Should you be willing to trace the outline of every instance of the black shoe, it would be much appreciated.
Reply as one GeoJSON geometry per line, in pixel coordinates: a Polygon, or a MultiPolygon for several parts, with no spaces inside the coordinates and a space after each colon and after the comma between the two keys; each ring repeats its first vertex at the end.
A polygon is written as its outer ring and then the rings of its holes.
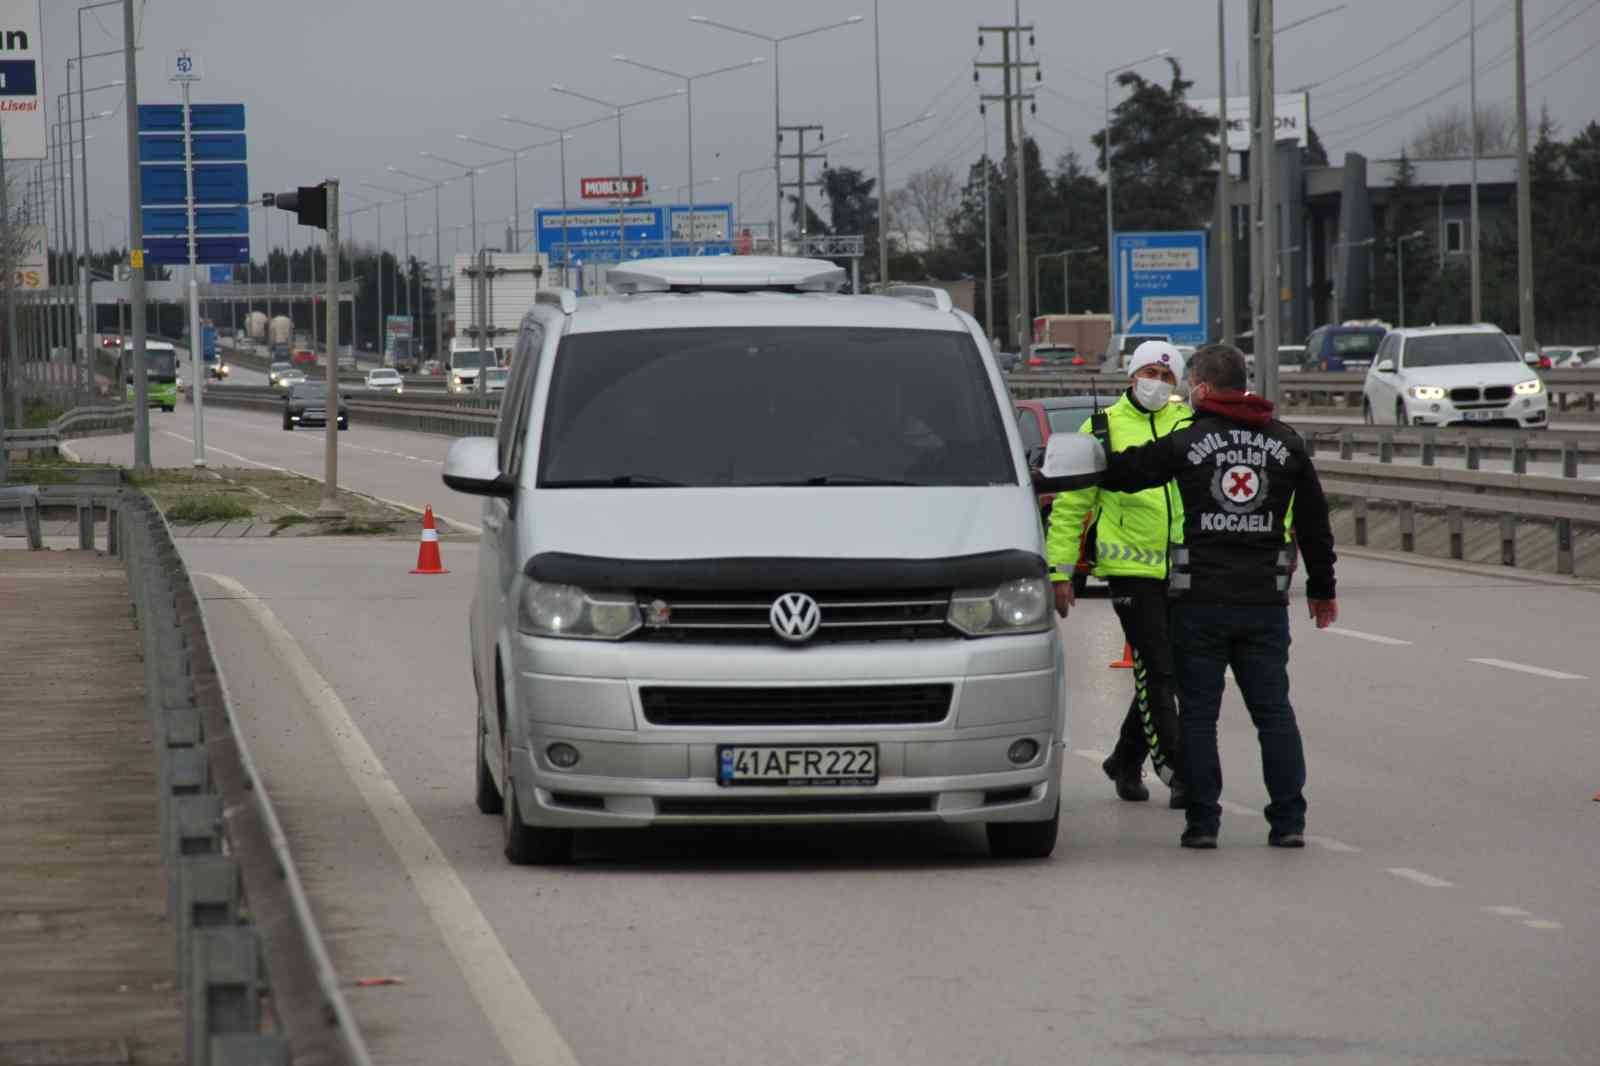
{"type": "Polygon", "coordinates": [[[1126,768],[1113,756],[1107,758],[1102,764],[1102,769],[1115,785],[1117,794],[1122,800],[1130,802],[1144,802],[1150,799],[1149,789],[1142,783],[1142,769],[1138,766],[1126,768]]]}
{"type": "Polygon", "coordinates": [[[1187,805],[1187,796],[1186,789],[1179,783],[1175,781],[1170,787],[1169,808],[1175,810],[1185,810],[1187,805]]]}
{"type": "Polygon", "coordinates": [[[1305,848],[1305,839],[1303,833],[1299,831],[1287,831],[1272,830],[1269,834],[1268,844],[1273,847],[1286,848],[1305,848]]]}
{"type": "Polygon", "coordinates": [[[1218,844],[1218,838],[1216,833],[1203,830],[1193,827],[1188,827],[1183,833],[1180,840],[1181,846],[1185,848],[1211,850],[1217,849],[1218,844]]]}

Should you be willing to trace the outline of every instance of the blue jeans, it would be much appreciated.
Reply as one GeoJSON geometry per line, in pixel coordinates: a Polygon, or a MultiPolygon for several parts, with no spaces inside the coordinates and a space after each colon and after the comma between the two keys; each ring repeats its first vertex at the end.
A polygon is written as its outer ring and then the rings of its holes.
{"type": "Polygon", "coordinates": [[[1185,603],[1180,599],[1171,610],[1170,627],[1177,677],[1185,777],[1188,793],[1187,820],[1189,827],[1214,834],[1220,828],[1222,777],[1217,741],[1217,728],[1226,668],[1230,666],[1258,733],[1264,779],[1271,800],[1264,813],[1274,831],[1304,831],[1306,804],[1303,793],[1306,774],[1302,741],[1289,700],[1287,666],[1290,639],[1287,607],[1185,603]]]}

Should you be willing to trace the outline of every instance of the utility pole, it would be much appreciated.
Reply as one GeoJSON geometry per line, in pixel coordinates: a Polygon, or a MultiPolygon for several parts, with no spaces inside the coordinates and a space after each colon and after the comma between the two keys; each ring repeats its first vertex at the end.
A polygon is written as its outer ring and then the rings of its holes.
{"type": "MultiPolygon", "coordinates": [[[[820,153],[815,149],[821,144],[823,137],[823,126],[815,124],[779,125],[780,144],[784,133],[795,133],[799,149],[794,153],[779,153],[780,166],[783,159],[795,159],[797,166],[797,182],[784,182],[779,174],[779,189],[796,188],[798,201],[798,230],[802,245],[807,232],[808,199],[807,188],[812,185],[821,186],[821,181],[806,181],[806,162],[808,158],[820,158],[820,153]],[[818,142],[809,153],[806,149],[805,140],[808,133],[814,133],[818,142]]],[[[781,231],[781,214],[777,224],[781,231]]]]}
{"type": "MultiPolygon", "coordinates": [[[[991,211],[992,197],[990,187],[990,173],[992,169],[989,140],[989,127],[984,108],[980,106],[984,130],[983,179],[984,215],[985,324],[987,334],[991,339],[999,336],[995,326],[993,300],[993,274],[991,232],[991,211]]],[[[880,227],[886,225],[886,219],[880,209],[880,227]]],[[[886,203],[885,199],[880,199],[880,204],[886,203]]]]}
{"type": "Polygon", "coordinates": [[[337,438],[339,417],[338,346],[339,304],[338,298],[339,220],[339,182],[335,177],[324,181],[327,192],[325,255],[325,357],[326,365],[325,434],[325,474],[322,495],[317,512],[319,516],[338,518],[345,514],[337,498],[337,438]]]}
{"type": "Polygon", "coordinates": [[[187,53],[180,51],[175,76],[171,79],[181,85],[183,104],[184,156],[186,188],[187,246],[188,260],[188,299],[192,406],[193,410],[193,465],[198,468],[206,467],[203,406],[205,367],[204,342],[199,312],[196,213],[191,99],[191,84],[199,77],[193,70],[187,53]]]}
{"type": "MultiPolygon", "coordinates": [[[[6,320],[6,342],[4,380],[14,394],[19,392],[19,364],[17,352],[17,332],[15,322],[15,305],[14,286],[16,273],[15,269],[6,269],[4,279],[4,312],[6,320]]],[[[14,248],[16,244],[5,164],[4,124],[0,121],[0,232],[4,233],[8,243],[14,248]]],[[[0,444],[0,483],[8,478],[8,459],[6,449],[0,444]]],[[[0,393],[0,442],[4,438],[6,423],[4,406],[5,396],[0,393]]]]}
{"type": "Polygon", "coordinates": [[[133,359],[135,436],[134,443],[134,473],[146,477],[151,471],[147,382],[146,377],[146,315],[139,157],[136,28],[134,0],[124,0],[124,59],[125,67],[129,205],[130,293],[133,359]]]}
{"type": "Polygon", "coordinates": [[[979,26],[979,43],[982,48],[984,33],[998,33],[1001,38],[1001,60],[997,62],[974,62],[974,82],[979,81],[982,69],[1000,70],[1003,81],[1003,93],[980,95],[980,105],[998,101],[1004,108],[1004,151],[1007,164],[1007,212],[1011,228],[1007,272],[1007,305],[1012,324],[1012,333],[1019,351],[1025,353],[1031,338],[1030,296],[1027,280],[1030,274],[1026,245],[1025,139],[1021,119],[1023,101],[1031,103],[1035,95],[1022,90],[1022,73],[1029,68],[1038,69],[1038,63],[1022,60],[1022,33],[1028,33],[1031,45],[1033,26],[1023,26],[1019,16],[1012,25],[979,26]]]}
{"type": "Polygon", "coordinates": [[[1222,343],[1231,346],[1235,343],[1234,286],[1230,173],[1229,131],[1227,108],[1225,13],[1225,0],[1217,0],[1219,83],[1218,96],[1219,143],[1217,205],[1217,253],[1220,269],[1220,295],[1222,306],[1222,326],[1220,335],[1222,343]]]}
{"type": "Polygon", "coordinates": [[[1258,392],[1266,399],[1275,403],[1278,398],[1278,368],[1277,353],[1280,330],[1281,298],[1279,217],[1276,181],[1277,157],[1275,110],[1274,0],[1251,0],[1252,90],[1252,133],[1251,174],[1255,196],[1255,240],[1259,263],[1253,345],[1256,358],[1258,392]]]}
{"type": "Polygon", "coordinates": [[[1519,326],[1524,351],[1537,351],[1531,223],[1531,173],[1529,155],[1526,86],[1524,15],[1524,0],[1514,0],[1515,67],[1518,132],[1518,163],[1519,173],[1517,195],[1519,326]]]}
{"type": "MultiPolygon", "coordinates": [[[[1471,318],[1474,323],[1483,321],[1479,229],[1479,196],[1478,163],[1480,150],[1477,101],[1476,54],[1477,1],[1471,0],[1469,7],[1469,134],[1471,165],[1470,188],[1470,284],[1471,318]]],[[[1526,337],[1522,348],[1527,352],[1526,337]]],[[[1520,197],[1519,193],[1519,223],[1520,219],[1520,197]]]]}

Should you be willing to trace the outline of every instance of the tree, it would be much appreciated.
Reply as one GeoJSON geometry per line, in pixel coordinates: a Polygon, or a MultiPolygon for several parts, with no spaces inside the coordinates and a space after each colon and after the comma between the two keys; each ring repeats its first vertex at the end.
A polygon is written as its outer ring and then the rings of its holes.
{"type": "Polygon", "coordinates": [[[953,215],[960,202],[961,197],[955,176],[946,166],[925,168],[911,175],[904,188],[906,205],[914,215],[918,227],[929,250],[942,249],[947,242],[953,215]]]}
{"type": "Polygon", "coordinates": [[[904,253],[919,249],[923,246],[917,239],[917,233],[915,227],[917,215],[909,189],[902,187],[891,192],[888,199],[888,212],[887,217],[891,241],[897,244],[898,250],[904,253]]]}
{"type": "Polygon", "coordinates": [[[873,194],[876,187],[876,179],[868,178],[860,169],[849,167],[827,168],[823,173],[822,192],[829,205],[829,212],[833,233],[871,235],[875,239],[878,217],[878,201],[873,194]]]}
{"type": "Polygon", "coordinates": [[[1310,166],[1329,166],[1329,158],[1325,147],[1314,126],[1308,128],[1308,141],[1306,146],[1303,150],[1305,165],[1310,166]]]}
{"type": "MultiPolygon", "coordinates": [[[[1396,325],[1401,320],[1416,326],[1430,284],[1438,274],[1438,254],[1425,206],[1415,187],[1415,166],[1403,151],[1393,181],[1383,226],[1376,233],[1374,290],[1371,305],[1373,316],[1396,325]],[[1399,313],[1400,239],[1419,231],[1423,236],[1405,242],[1403,257],[1406,304],[1405,314],[1399,313]]],[[[1363,294],[1349,294],[1343,302],[1353,315],[1369,303],[1363,294]]],[[[1348,249],[1352,253],[1360,253],[1360,249],[1348,249]]]]}
{"type": "MultiPolygon", "coordinates": [[[[1414,135],[1410,143],[1410,153],[1416,157],[1426,159],[1465,158],[1471,156],[1471,141],[1469,131],[1472,125],[1466,112],[1458,106],[1447,111],[1433,114],[1426,118],[1420,131],[1414,135]]],[[[1480,155],[1506,155],[1516,151],[1517,129],[1514,114],[1505,107],[1491,104],[1478,107],[1477,124],[1480,155]]]]}
{"type": "Polygon", "coordinates": [[[1103,152],[1109,132],[1110,166],[1116,180],[1116,226],[1119,231],[1182,229],[1202,226],[1210,221],[1213,209],[1214,175],[1220,122],[1188,105],[1186,96],[1193,83],[1183,78],[1178,60],[1168,59],[1172,80],[1164,87],[1130,71],[1118,76],[1118,84],[1129,92],[1116,108],[1108,130],[1103,130],[1092,139],[1103,152]]]}

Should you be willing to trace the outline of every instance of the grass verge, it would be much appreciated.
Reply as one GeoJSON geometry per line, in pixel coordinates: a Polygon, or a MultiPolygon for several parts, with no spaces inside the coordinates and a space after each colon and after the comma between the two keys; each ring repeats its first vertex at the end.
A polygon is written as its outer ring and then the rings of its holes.
{"type": "Polygon", "coordinates": [[[204,495],[187,496],[171,504],[165,514],[170,521],[182,523],[198,523],[249,518],[253,513],[252,508],[235,496],[217,493],[204,495]]]}

